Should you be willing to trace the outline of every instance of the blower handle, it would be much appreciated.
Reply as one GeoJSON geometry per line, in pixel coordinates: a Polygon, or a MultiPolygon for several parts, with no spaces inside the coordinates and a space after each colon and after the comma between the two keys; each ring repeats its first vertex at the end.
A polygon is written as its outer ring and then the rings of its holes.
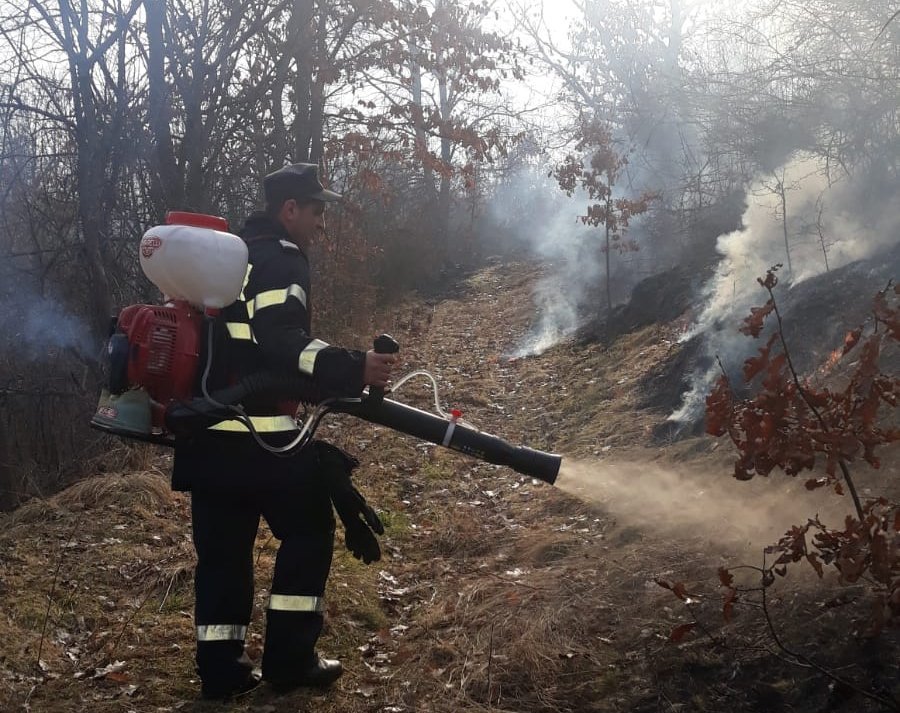
{"type": "MultiPolygon", "coordinates": [[[[381,354],[395,354],[399,352],[399,344],[393,337],[387,334],[381,334],[374,339],[373,348],[376,353],[381,354]]],[[[384,388],[380,387],[370,386],[367,403],[375,404],[382,403],[384,396],[384,388]]]]}

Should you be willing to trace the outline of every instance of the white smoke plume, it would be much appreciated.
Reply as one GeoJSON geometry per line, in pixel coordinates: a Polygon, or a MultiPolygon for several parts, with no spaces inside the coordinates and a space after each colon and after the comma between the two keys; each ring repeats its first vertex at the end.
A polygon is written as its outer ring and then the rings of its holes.
{"type": "Polygon", "coordinates": [[[548,176],[546,168],[525,166],[495,191],[488,209],[488,220],[493,229],[508,234],[515,247],[524,246],[530,254],[537,257],[546,270],[534,289],[534,317],[532,329],[511,352],[510,356],[521,356],[540,353],[572,334],[582,322],[580,307],[587,289],[600,279],[600,250],[596,229],[585,226],[580,219],[587,201],[577,201],[566,196],[554,179],[548,176]]]}
{"type": "MultiPolygon", "coordinates": [[[[602,227],[585,225],[581,220],[592,200],[579,191],[569,198],[545,169],[527,165],[495,190],[488,211],[488,221],[502,231],[512,233],[514,243],[525,246],[530,254],[538,257],[545,268],[544,276],[537,282],[533,293],[535,317],[532,327],[510,354],[515,357],[539,354],[574,334],[587,320],[605,312],[605,304],[592,301],[591,295],[600,295],[606,280],[602,227]]],[[[614,277],[612,284],[614,300],[623,298],[639,278],[632,259],[614,252],[612,258],[614,277]]],[[[628,228],[628,235],[640,244],[645,229],[637,218],[628,228]]]]}
{"type": "MultiPolygon", "coordinates": [[[[738,328],[751,307],[761,305],[769,298],[757,281],[773,265],[782,263],[779,278],[784,285],[791,287],[827,271],[841,267],[855,261],[872,257],[884,249],[899,244],[900,216],[895,200],[887,200],[872,210],[871,200],[862,209],[864,193],[870,189],[862,177],[843,177],[830,181],[825,165],[818,159],[808,156],[796,156],[771,176],[760,176],[748,192],[748,206],[743,217],[743,229],[719,237],[717,248],[721,258],[717,271],[704,287],[702,297],[703,309],[683,340],[702,334],[709,357],[718,356],[729,370],[738,366],[759,347],[754,341],[738,332],[738,328]],[[790,270],[785,243],[786,229],[790,248],[790,270]],[[779,184],[784,185],[784,201],[780,195],[779,184]]],[[[679,409],[670,416],[671,421],[693,421],[701,415],[709,388],[720,371],[714,360],[710,368],[693,374],[690,388],[679,409]]]]}
{"type": "MultiPolygon", "coordinates": [[[[516,358],[531,355],[539,355],[570,336],[576,331],[580,323],[576,299],[577,295],[572,293],[572,287],[578,284],[571,274],[554,273],[543,276],[534,289],[533,300],[538,319],[536,324],[509,356],[516,358]]],[[[565,263],[570,268],[564,272],[569,273],[571,269],[571,263],[565,263]]]]}
{"type": "Polygon", "coordinates": [[[61,301],[50,295],[41,294],[26,276],[13,274],[11,270],[3,270],[4,286],[0,293],[0,351],[26,357],[33,362],[47,361],[64,351],[75,352],[82,360],[95,361],[99,358],[98,347],[85,320],[74,315],[62,305],[61,301]]]}

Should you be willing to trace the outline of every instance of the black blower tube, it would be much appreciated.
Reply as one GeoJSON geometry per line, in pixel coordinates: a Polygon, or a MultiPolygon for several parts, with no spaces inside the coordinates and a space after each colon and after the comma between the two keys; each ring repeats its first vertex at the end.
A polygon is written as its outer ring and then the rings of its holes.
{"type": "Polygon", "coordinates": [[[493,435],[476,430],[470,427],[388,399],[373,403],[364,398],[361,403],[336,403],[329,410],[348,414],[457,451],[484,461],[508,467],[520,473],[534,477],[550,484],[555,483],[562,462],[562,457],[522,446],[514,446],[493,435]]]}
{"type": "MultiPolygon", "coordinates": [[[[389,399],[367,397],[359,401],[336,401],[328,406],[329,411],[348,414],[457,451],[484,461],[503,466],[552,484],[556,481],[562,461],[562,457],[522,446],[516,447],[497,437],[462,424],[389,399]]],[[[247,394],[278,393],[299,399],[307,403],[316,403],[325,399],[308,378],[295,375],[261,373],[247,378],[235,385],[215,392],[210,397],[221,404],[239,403],[247,394]]],[[[166,426],[175,436],[186,435],[208,427],[222,420],[235,417],[232,410],[215,406],[204,399],[198,398],[188,402],[173,403],[166,409],[166,426]]]]}

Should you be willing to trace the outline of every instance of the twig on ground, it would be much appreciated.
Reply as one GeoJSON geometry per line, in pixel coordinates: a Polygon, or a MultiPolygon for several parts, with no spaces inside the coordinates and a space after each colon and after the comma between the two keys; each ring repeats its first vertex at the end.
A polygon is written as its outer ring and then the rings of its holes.
{"type": "Polygon", "coordinates": [[[267,547],[270,542],[274,539],[274,535],[270,535],[269,537],[263,544],[259,549],[256,561],[256,566],[259,566],[260,560],[263,553],[267,547]]]}
{"type": "Polygon", "coordinates": [[[40,663],[51,609],[56,586],[63,561],[63,553],[74,537],[81,520],[83,512],[78,515],[73,524],[72,528],[62,547],[52,581],[50,590],[48,594],[48,599],[43,621],[42,629],[37,656],[37,660],[36,664],[39,670],[41,669],[40,663]]]}
{"type": "Polygon", "coordinates": [[[109,657],[113,658],[116,651],[125,633],[138,614],[143,608],[154,592],[161,581],[162,577],[159,576],[153,586],[149,588],[148,592],[132,613],[123,624],[121,629],[115,641],[109,650],[109,657]]]}
{"type": "Polygon", "coordinates": [[[494,624],[492,621],[490,629],[489,650],[489,655],[487,671],[487,684],[488,704],[491,705],[493,700],[492,691],[492,671],[494,648],[494,624]]]}
{"type": "Polygon", "coordinates": [[[158,609],[158,613],[161,613],[169,594],[174,583],[177,577],[177,574],[171,577],[167,588],[161,601],[160,605],[158,609]]]}

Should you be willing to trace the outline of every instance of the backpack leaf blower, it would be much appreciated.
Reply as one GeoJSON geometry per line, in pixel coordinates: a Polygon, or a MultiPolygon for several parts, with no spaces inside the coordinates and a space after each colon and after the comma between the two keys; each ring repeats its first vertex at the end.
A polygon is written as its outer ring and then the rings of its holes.
{"type": "MultiPolygon", "coordinates": [[[[261,371],[225,388],[209,393],[204,372],[200,397],[194,393],[197,378],[212,357],[212,330],[205,324],[240,295],[248,266],[247,244],[230,232],[224,219],[195,213],[169,212],[164,225],[148,229],[140,243],[140,261],[143,272],[164,294],[163,305],[132,305],[123,309],[113,321],[108,347],[108,381],[90,425],[111,434],[166,445],[228,419],[242,420],[263,448],[280,454],[308,444],[322,418],[329,413],[345,413],[454,450],[485,461],[508,467],[551,484],[555,483],[561,464],[561,456],[511,444],[462,422],[457,411],[447,416],[439,408],[435,383],[437,415],[385,398],[381,389],[371,389],[360,398],[330,398],[306,375],[261,371]],[[294,440],[286,446],[271,447],[257,434],[239,404],[249,396],[267,393],[295,399],[314,408],[294,440]],[[206,365],[200,365],[204,329],[209,336],[206,365]]],[[[376,352],[395,352],[400,347],[386,334],[375,340],[376,352]]],[[[427,372],[413,372],[396,385],[413,376],[427,372]]]]}

